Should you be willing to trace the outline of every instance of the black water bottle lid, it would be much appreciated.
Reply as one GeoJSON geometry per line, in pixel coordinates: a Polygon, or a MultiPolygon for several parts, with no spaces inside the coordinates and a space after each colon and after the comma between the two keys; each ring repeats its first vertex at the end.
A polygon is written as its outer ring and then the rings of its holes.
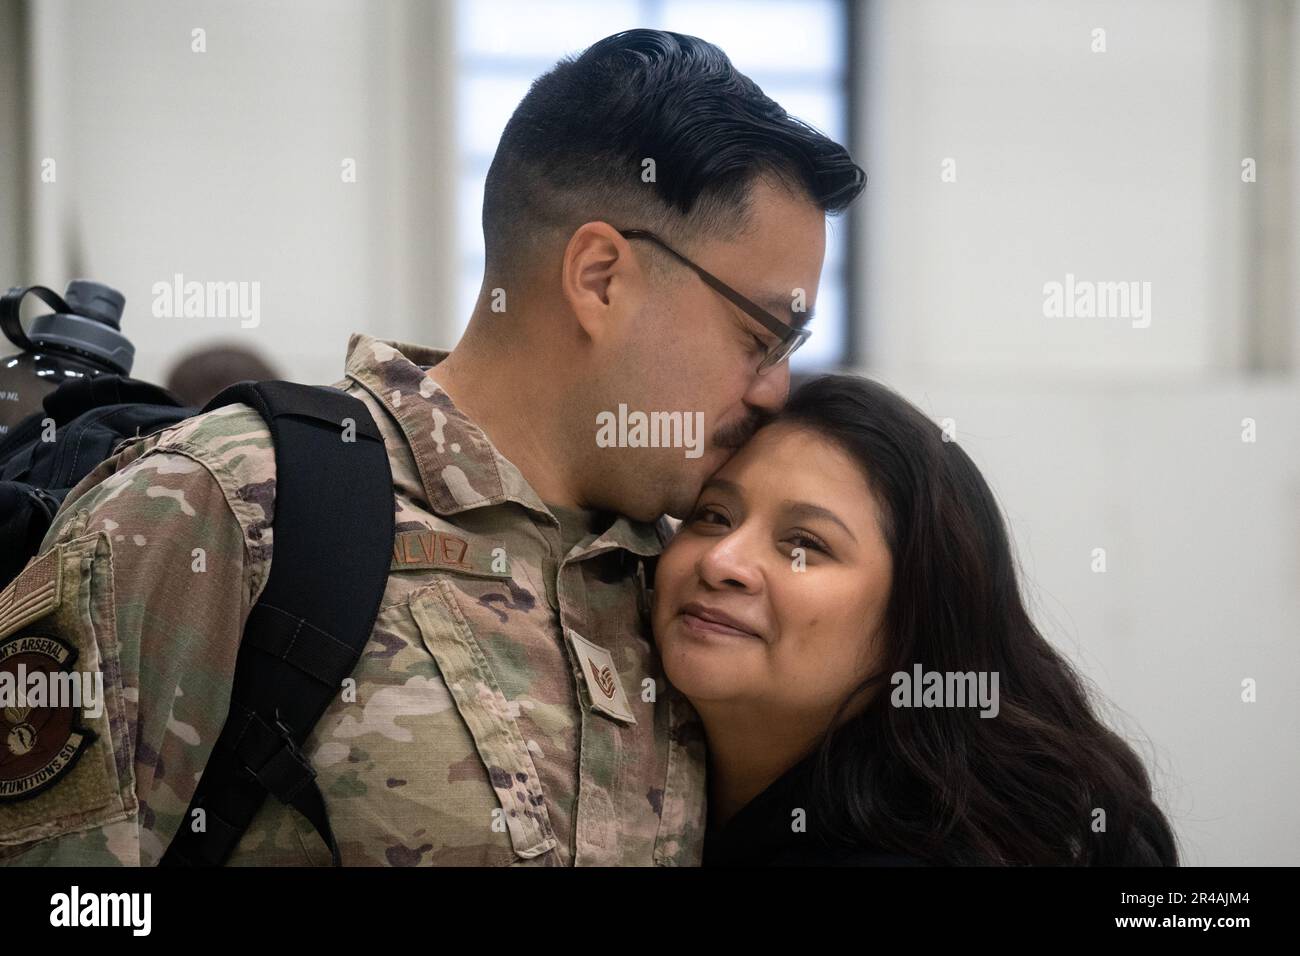
{"type": "Polygon", "coordinates": [[[70,313],[56,312],[34,318],[26,334],[36,347],[74,351],[97,361],[122,374],[128,374],[133,363],[134,347],[120,331],[120,323],[125,303],[124,296],[118,291],[98,282],[80,279],[69,282],[64,298],[70,309],[70,313]]]}

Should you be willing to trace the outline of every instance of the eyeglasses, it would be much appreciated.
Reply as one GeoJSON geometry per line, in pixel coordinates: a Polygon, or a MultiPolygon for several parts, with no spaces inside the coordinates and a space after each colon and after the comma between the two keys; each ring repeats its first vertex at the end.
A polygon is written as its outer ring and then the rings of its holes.
{"type": "Polygon", "coordinates": [[[757,369],[760,373],[787,360],[810,337],[810,330],[794,327],[776,317],[670,247],[662,240],[650,231],[637,229],[620,230],[620,235],[627,239],[643,239],[651,241],[695,272],[704,282],[779,338],[778,343],[769,347],[757,369]]]}

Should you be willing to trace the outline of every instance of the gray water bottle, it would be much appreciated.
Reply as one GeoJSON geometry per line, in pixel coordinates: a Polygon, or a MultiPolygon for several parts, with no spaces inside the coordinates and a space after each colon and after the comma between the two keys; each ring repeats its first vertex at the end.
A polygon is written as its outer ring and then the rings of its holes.
{"type": "Polygon", "coordinates": [[[40,410],[45,396],[69,379],[106,374],[130,374],[135,348],[119,329],[125,302],[123,294],[98,282],[81,279],[69,281],[64,297],[43,286],[13,287],[0,299],[0,331],[21,351],[0,359],[0,440],[28,414],[40,410]],[[55,311],[34,317],[24,332],[19,316],[20,303],[27,294],[34,295],[55,311]]]}

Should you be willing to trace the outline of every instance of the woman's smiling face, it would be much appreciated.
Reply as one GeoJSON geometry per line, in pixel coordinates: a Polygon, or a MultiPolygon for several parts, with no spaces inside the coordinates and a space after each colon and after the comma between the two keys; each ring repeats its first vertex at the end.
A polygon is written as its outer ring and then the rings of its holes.
{"type": "MultiPolygon", "coordinates": [[[[693,512],[663,552],[655,576],[654,632],[668,679],[698,707],[710,709],[731,705],[825,730],[840,703],[870,673],[891,586],[892,564],[874,496],[860,468],[838,446],[812,430],[783,422],[764,427],[707,482],[693,512]]],[[[866,701],[855,701],[852,714],[866,701]]]]}

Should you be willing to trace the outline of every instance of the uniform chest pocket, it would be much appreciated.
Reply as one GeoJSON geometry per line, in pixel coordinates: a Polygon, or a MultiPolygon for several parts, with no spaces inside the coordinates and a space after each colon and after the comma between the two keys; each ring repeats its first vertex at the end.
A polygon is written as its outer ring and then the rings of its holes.
{"type": "Polygon", "coordinates": [[[524,859],[536,858],[559,846],[550,824],[540,780],[524,739],[510,711],[510,705],[455,598],[451,583],[443,576],[411,597],[410,608],[424,645],[435,660],[458,712],[469,730],[501,807],[500,819],[509,834],[515,854],[524,859]]]}

